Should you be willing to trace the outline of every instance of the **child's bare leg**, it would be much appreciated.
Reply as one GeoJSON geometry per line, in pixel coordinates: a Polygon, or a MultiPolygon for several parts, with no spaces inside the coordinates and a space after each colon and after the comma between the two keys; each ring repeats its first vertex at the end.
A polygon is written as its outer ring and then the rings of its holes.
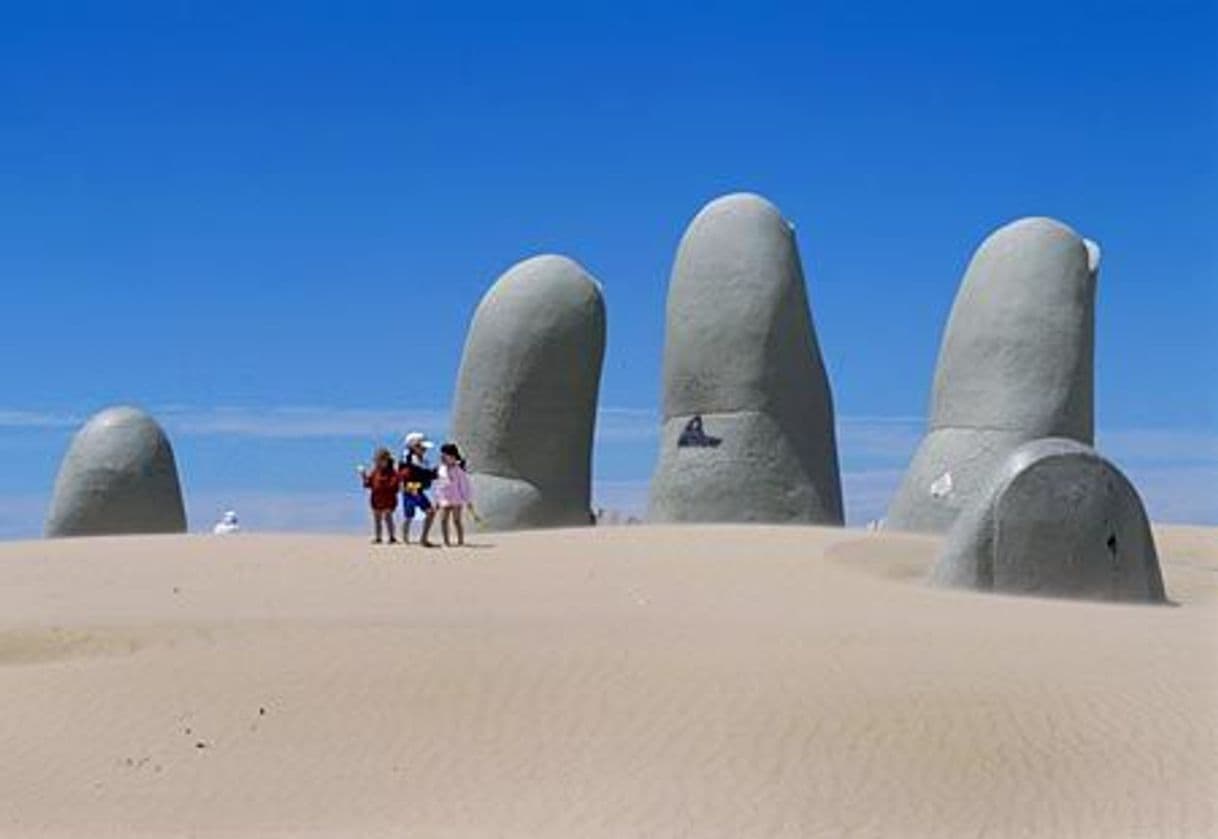
{"type": "Polygon", "coordinates": [[[452,509],[453,519],[457,537],[457,546],[464,546],[464,531],[462,517],[462,507],[455,507],[452,509]]]}
{"type": "Polygon", "coordinates": [[[394,514],[393,510],[389,510],[384,513],[385,521],[385,526],[389,544],[396,544],[396,529],[394,519],[394,514]]]}
{"type": "Polygon", "coordinates": [[[410,532],[413,516],[403,512],[402,533],[402,539],[403,543],[408,544],[410,543],[410,532]]]}
{"type": "Polygon", "coordinates": [[[382,519],[380,511],[373,509],[372,514],[374,526],[374,536],[373,543],[379,543],[382,541],[382,519]]]}
{"type": "Polygon", "coordinates": [[[449,524],[451,518],[452,508],[445,506],[440,508],[440,517],[442,536],[443,542],[445,546],[451,546],[450,535],[450,528],[449,524]]]}
{"type": "Polygon", "coordinates": [[[420,542],[423,545],[429,547],[434,546],[429,540],[429,534],[435,518],[435,512],[434,508],[425,512],[420,542]]]}

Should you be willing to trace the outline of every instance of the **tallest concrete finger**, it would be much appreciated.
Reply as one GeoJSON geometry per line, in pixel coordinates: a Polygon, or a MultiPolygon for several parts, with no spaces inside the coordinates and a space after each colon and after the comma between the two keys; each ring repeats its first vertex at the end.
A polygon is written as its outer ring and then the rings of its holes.
{"type": "Polygon", "coordinates": [[[843,510],[830,387],[814,330],[801,264],[792,227],[772,204],[755,194],[731,194],[709,203],[692,221],[679,246],[669,286],[663,376],[664,402],[659,461],[651,484],[650,517],[654,521],[843,523],[843,510]]]}

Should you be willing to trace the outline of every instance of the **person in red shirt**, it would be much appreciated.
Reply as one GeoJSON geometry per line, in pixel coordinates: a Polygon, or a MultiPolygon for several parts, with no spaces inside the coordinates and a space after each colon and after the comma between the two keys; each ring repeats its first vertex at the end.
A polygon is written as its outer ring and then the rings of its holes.
{"type": "Polygon", "coordinates": [[[387,448],[378,448],[374,456],[374,465],[371,471],[361,466],[359,471],[364,487],[370,491],[370,504],[372,511],[374,530],[373,544],[382,543],[382,526],[386,529],[389,544],[396,543],[393,515],[397,505],[400,477],[391,453],[387,448]]]}

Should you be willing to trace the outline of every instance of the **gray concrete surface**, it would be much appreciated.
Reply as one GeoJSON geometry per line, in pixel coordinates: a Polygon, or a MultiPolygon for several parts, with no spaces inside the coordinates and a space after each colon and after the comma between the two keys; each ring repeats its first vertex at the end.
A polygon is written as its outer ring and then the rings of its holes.
{"type": "Polygon", "coordinates": [[[1159,603],[1166,599],[1153,536],[1140,497],[1122,473],[1088,446],[1066,438],[1047,438],[1025,443],[1009,453],[949,532],[931,579],[938,584],[987,591],[1072,598],[1159,603]]]}
{"type": "Polygon", "coordinates": [[[458,375],[451,434],[468,459],[476,506],[486,529],[503,530],[582,525],[591,523],[591,468],[592,446],[606,334],[605,307],[601,287],[580,265],[565,256],[541,255],[516,264],[497,281],[480,302],[469,329],[458,375]]]}
{"type": "Polygon", "coordinates": [[[801,263],[792,227],[772,204],[755,194],[732,194],[711,202],[692,220],[679,245],[669,287],[663,372],[663,413],[659,459],[651,484],[649,519],[664,522],[791,522],[842,524],[843,510],[831,391],[814,330],[801,263]],[[700,445],[680,444],[683,430],[698,416],[706,436],[716,442],[700,445]]]}
{"type": "Polygon", "coordinates": [[[60,467],[45,528],[47,538],[61,537],[185,532],[187,525],[174,452],[165,433],[152,417],[140,410],[129,407],[113,407],[100,412],[90,419],[74,437],[60,467]]]}
{"type": "Polygon", "coordinates": [[[1002,227],[987,238],[973,256],[954,302],[940,349],[932,391],[929,428],[889,508],[884,524],[887,529],[945,532],[1011,450],[1024,442],[1053,435],[1093,443],[1094,306],[1100,249],[1057,221],[1045,218],[1025,218],[1002,227]]]}

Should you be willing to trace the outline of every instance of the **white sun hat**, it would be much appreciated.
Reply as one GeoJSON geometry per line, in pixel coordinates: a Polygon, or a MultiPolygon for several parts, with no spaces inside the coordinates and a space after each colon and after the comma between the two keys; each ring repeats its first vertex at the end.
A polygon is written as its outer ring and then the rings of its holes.
{"type": "Polygon", "coordinates": [[[430,449],[434,445],[422,432],[412,431],[405,436],[404,440],[404,444],[407,449],[413,448],[415,446],[420,446],[425,449],[430,449]]]}

